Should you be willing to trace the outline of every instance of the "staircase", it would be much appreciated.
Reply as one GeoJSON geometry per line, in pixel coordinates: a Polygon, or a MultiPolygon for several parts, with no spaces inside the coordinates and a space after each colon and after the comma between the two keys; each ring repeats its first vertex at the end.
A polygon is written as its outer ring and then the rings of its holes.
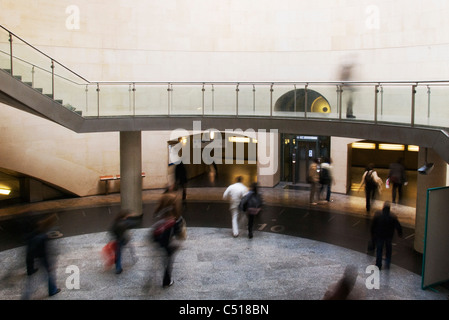
{"type": "MultiPolygon", "coordinates": [[[[33,83],[28,81],[23,81],[22,76],[20,75],[13,75],[13,78],[17,80],[31,88],[43,95],[51,99],[55,102],[69,110],[79,115],[80,116],[82,116],[82,111],[77,109],[70,104],[69,103],[65,104],[63,100],[59,99],[54,99],[52,93],[44,93],[44,89],[42,88],[35,88],[33,87],[33,83]]],[[[0,69],[1,70],[10,75],[11,75],[11,69],[0,69]]]]}

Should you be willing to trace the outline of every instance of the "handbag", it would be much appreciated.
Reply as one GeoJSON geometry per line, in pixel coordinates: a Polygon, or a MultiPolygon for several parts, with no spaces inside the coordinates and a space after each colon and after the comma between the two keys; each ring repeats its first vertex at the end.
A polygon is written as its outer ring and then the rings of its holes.
{"type": "Polygon", "coordinates": [[[118,243],[114,240],[107,243],[102,249],[102,254],[104,259],[105,267],[110,267],[115,263],[115,259],[117,244],[118,243]]]}

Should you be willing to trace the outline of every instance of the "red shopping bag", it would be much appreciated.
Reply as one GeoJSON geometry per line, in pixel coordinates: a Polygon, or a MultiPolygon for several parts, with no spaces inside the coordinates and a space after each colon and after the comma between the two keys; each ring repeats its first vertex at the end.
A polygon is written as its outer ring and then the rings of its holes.
{"type": "Polygon", "coordinates": [[[103,257],[105,262],[105,267],[111,267],[115,262],[115,256],[117,244],[116,241],[111,241],[105,245],[102,250],[103,257]]]}

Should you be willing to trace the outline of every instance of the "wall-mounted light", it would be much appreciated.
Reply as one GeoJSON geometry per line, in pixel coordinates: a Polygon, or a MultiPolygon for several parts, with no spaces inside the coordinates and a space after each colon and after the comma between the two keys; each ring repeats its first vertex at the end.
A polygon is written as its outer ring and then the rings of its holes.
{"type": "Polygon", "coordinates": [[[419,146],[413,145],[408,145],[407,150],[411,152],[419,152],[419,146]]]}
{"type": "Polygon", "coordinates": [[[384,143],[379,144],[379,150],[397,151],[403,151],[405,150],[405,146],[401,144],[382,144],[384,143]]]}
{"type": "Polygon", "coordinates": [[[0,194],[3,195],[8,195],[12,192],[10,191],[12,190],[4,188],[0,188],[0,194]]]}
{"type": "Polygon", "coordinates": [[[355,142],[351,144],[352,146],[352,148],[359,149],[372,149],[372,150],[376,148],[376,144],[375,143],[359,142],[355,142]]]}

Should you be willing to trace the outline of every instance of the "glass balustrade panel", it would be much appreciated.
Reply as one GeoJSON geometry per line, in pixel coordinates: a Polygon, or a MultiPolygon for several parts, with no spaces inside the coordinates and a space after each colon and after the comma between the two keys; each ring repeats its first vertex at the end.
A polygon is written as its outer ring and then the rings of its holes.
{"type": "Polygon", "coordinates": [[[65,68],[59,64],[55,64],[54,85],[54,100],[62,105],[68,109],[81,115],[86,114],[87,109],[86,92],[86,88],[87,82],[83,79],[69,70],[65,68]]]}
{"type": "Polygon", "coordinates": [[[375,121],[375,110],[376,94],[375,85],[352,85],[350,86],[343,86],[341,94],[341,119],[352,120],[375,121]]]}
{"type": "Polygon", "coordinates": [[[204,115],[214,115],[221,116],[236,115],[236,85],[220,84],[207,84],[204,88],[204,115]]]}
{"type": "Polygon", "coordinates": [[[286,85],[274,84],[272,94],[272,115],[276,117],[304,117],[304,112],[300,111],[301,107],[304,103],[304,95],[300,95],[304,93],[304,86],[291,84],[292,85],[286,85]]]}
{"type": "Polygon", "coordinates": [[[13,75],[18,78],[27,83],[31,83],[32,87],[43,93],[51,96],[52,92],[52,64],[51,59],[35,49],[21,41],[20,39],[13,37],[13,44],[12,48],[13,56],[13,75]]]}
{"type": "Polygon", "coordinates": [[[202,85],[198,84],[194,84],[190,85],[172,85],[170,93],[170,115],[201,115],[203,106],[203,96],[202,85]]]}
{"type": "Polygon", "coordinates": [[[99,100],[99,116],[130,116],[134,114],[134,96],[132,88],[132,84],[110,84],[100,83],[99,100]]]}
{"type": "Polygon", "coordinates": [[[138,115],[151,116],[168,115],[169,99],[169,93],[167,85],[141,84],[135,84],[135,114],[138,115]]]}
{"type": "Polygon", "coordinates": [[[99,116],[99,104],[98,106],[99,99],[99,91],[97,91],[97,84],[95,83],[89,83],[89,84],[85,86],[85,92],[84,97],[86,101],[86,109],[83,113],[83,116],[88,117],[94,117],[99,116]]]}
{"type": "Polygon", "coordinates": [[[378,97],[377,118],[379,122],[398,123],[411,125],[412,85],[382,85],[379,89],[378,97]]]}
{"type": "Polygon", "coordinates": [[[240,84],[238,94],[238,115],[247,116],[270,116],[271,98],[271,85],[262,85],[240,84]]]}
{"type": "Polygon", "coordinates": [[[301,97],[300,101],[299,110],[301,112],[307,112],[307,118],[314,118],[335,119],[339,119],[339,90],[337,85],[329,84],[311,84],[307,86],[307,104],[305,101],[304,92],[298,91],[301,97]]]}
{"type": "Polygon", "coordinates": [[[1,28],[0,29],[0,69],[7,71],[10,70],[10,49],[9,34],[8,32],[1,28]]]}
{"type": "Polygon", "coordinates": [[[415,98],[415,124],[428,126],[432,126],[445,128],[449,128],[449,84],[435,84],[427,86],[423,85],[417,87],[415,98]]]}

